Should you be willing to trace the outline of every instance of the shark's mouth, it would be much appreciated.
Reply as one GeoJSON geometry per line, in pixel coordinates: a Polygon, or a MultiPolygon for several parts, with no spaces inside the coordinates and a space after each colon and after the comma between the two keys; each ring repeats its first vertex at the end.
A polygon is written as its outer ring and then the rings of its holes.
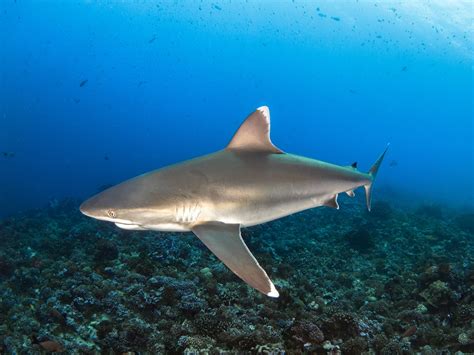
{"type": "Polygon", "coordinates": [[[129,230],[145,230],[145,228],[143,228],[140,226],[136,224],[131,224],[115,223],[116,226],[122,229],[129,230]]]}

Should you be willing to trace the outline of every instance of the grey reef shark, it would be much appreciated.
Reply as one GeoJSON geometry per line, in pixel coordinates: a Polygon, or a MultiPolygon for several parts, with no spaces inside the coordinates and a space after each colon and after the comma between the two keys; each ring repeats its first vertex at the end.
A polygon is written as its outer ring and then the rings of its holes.
{"type": "Polygon", "coordinates": [[[109,188],[84,202],[80,207],[81,212],[90,217],[114,223],[121,228],[129,230],[145,230],[179,232],[192,231],[225,265],[250,286],[270,297],[278,297],[279,293],[265,271],[249,250],[241,236],[241,228],[262,224],[304,210],[320,206],[338,208],[337,195],[344,192],[351,196],[355,195],[353,190],[361,186],[365,188],[367,207],[370,211],[372,186],[387,149],[382,154],[367,173],[359,172],[355,163],[350,166],[340,166],[283,152],[273,144],[270,138],[270,115],[268,107],[262,106],[249,115],[236,132],[225,149],[206,155],[159,169],[134,178],[109,188]]]}

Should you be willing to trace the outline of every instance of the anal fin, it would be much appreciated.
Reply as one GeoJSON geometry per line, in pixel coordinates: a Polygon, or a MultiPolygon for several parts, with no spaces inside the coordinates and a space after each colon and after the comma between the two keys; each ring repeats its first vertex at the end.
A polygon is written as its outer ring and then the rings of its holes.
{"type": "Polygon", "coordinates": [[[251,286],[261,292],[271,297],[278,297],[279,293],[265,271],[259,264],[245,244],[240,233],[240,225],[236,224],[228,224],[217,222],[212,222],[198,225],[193,227],[192,230],[199,239],[233,272],[244,281],[251,286]]]}

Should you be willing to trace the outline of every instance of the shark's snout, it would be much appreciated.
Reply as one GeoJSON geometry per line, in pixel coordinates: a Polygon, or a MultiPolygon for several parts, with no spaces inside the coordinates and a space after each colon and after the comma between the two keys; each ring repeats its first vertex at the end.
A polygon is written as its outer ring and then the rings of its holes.
{"type": "Polygon", "coordinates": [[[124,213],[125,209],[118,209],[113,203],[108,194],[101,193],[88,199],[80,205],[79,210],[85,215],[92,218],[100,220],[105,221],[123,224],[131,224],[130,220],[128,219],[130,216],[124,213]]]}
{"type": "Polygon", "coordinates": [[[92,203],[91,199],[89,199],[85,201],[80,205],[79,209],[81,212],[83,214],[87,216],[95,218],[96,216],[96,214],[94,214],[93,201],[92,203]]]}
{"type": "Polygon", "coordinates": [[[109,204],[105,200],[103,194],[98,194],[88,199],[81,204],[79,208],[82,213],[87,216],[98,219],[111,218],[115,218],[115,212],[111,208],[107,208],[109,204]]]}

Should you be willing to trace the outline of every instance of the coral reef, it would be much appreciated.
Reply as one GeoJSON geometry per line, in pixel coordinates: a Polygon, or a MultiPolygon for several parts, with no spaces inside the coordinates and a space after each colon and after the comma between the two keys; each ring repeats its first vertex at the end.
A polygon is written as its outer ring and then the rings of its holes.
{"type": "Polygon", "coordinates": [[[307,211],[264,225],[243,229],[243,238],[274,281],[280,292],[280,299],[271,299],[250,288],[229,271],[191,234],[127,231],[81,216],[74,200],[57,201],[46,208],[0,220],[0,353],[26,353],[59,352],[72,354],[95,353],[159,353],[214,354],[237,351],[268,354],[298,353],[327,354],[460,354],[474,351],[474,242],[472,214],[460,214],[439,206],[429,205],[399,208],[386,201],[374,201],[373,213],[366,213],[361,200],[340,198],[340,211],[323,208],[307,211]]]}

